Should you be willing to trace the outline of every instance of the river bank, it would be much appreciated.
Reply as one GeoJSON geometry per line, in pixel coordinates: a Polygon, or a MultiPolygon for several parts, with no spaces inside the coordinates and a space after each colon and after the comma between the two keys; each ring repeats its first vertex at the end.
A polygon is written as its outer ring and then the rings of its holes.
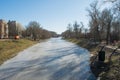
{"type": "MultiPolygon", "coordinates": [[[[120,55],[119,57],[120,54],[116,54],[112,56],[112,62],[109,66],[108,62],[109,64],[108,60],[108,56],[112,53],[115,48],[115,46],[112,46],[110,45],[105,47],[105,51],[107,56],[106,57],[105,63],[106,65],[105,70],[103,69],[104,70],[97,68],[99,69],[92,69],[93,74],[101,80],[120,80],[120,76],[119,78],[120,72],[120,55]]],[[[82,39],[81,40],[75,39],[67,39],[67,40],[76,44],[80,46],[89,50],[91,55],[90,61],[94,61],[93,60],[97,54],[100,49],[99,45],[90,45],[88,40],[82,39]]]]}
{"type": "Polygon", "coordinates": [[[84,39],[79,39],[81,40],[75,39],[67,39],[67,40],[76,44],[80,46],[89,50],[91,54],[92,55],[96,54],[96,50],[97,52],[99,47],[98,45],[90,45],[88,40],[84,39]]]}
{"type": "Polygon", "coordinates": [[[37,43],[37,42],[26,39],[13,40],[7,39],[2,39],[4,40],[0,40],[0,65],[6,61],[7,60],[17,55],[17,53],[31,46],[36,43],[37,43]]]}

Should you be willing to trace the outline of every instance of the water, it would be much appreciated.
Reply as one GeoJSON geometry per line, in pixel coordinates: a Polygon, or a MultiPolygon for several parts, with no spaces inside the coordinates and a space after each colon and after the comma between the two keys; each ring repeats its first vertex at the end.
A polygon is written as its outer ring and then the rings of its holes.
{"type": "Polygon", "coordinates": [[[78,47],[78,46],[74,44],[61,39],[62,38],[52,38],[48,40],[47,40],[44,42],[39,43],[21,52],[15,57],[7,61],[2,65],[0,67],[0,80],[95,80],[94,76],[93,75],[90,70],[89,63],[89,59],[90,55],[88,51],[86,49],[78,47]]]}

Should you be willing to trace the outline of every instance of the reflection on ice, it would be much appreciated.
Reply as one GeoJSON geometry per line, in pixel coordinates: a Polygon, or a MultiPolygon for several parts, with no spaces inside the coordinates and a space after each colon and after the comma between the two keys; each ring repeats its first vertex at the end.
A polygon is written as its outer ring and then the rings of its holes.
{"type": "Polygon", "coordinates": [[[90,56],[88,51],[82,48],[81,48],[74,44],[66,41],[59,38],[53,38],[41,43],[39,43],[19,53],[19,55],[18,55],[10,60],[9,60],[6,62],[1,66],[0,67],[0,80],[94,80],[94,77],[91,72],[89,66],[89,56],[90,56]]]}

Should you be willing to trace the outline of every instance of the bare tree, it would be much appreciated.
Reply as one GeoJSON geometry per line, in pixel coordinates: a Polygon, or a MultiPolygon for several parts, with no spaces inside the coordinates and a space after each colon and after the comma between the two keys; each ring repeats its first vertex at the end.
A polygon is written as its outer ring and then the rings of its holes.
{"type": "Polygon", "coordinates": [[[109,44],[111,40],[111,29],[113,17],[113,13],[112,15],[111,10],[105,9],[104,8],[103,13],[104,17],[105,15],[104,20],[106,28],[106,44],[109,44]]]}
{"type": "Polygon", "coordinates": [[[97,6],[98,4],[98,2],[96,1],[91,4],[90,5],[90,9],[87,10],[89,14],[90,18],[89,24],[90,28],[90,32],[92,33],[94,40],[95,41],[100,41],[100,37],[99,26],[99,16],[100,12],[97,6]]]}
{"type": "Polygon", "coordinates": [[[79,37],[83,37],[84,26],[83,22],[80,22],[79,33],[79,37]]]}
{"type": "Polygon", "coordinates": [[[75,36],[75,38],[79,39],[79,25],[76,20],[74,24],[73,24],[75,36]]]}
{"type": "Polygon", "coordinates": [[[40,25],[39,23],[35,21],[31,21],[28,25],[26,30],[27,32],[28,37],[29,36],[34,40],[40,39],[40,34],[41,30],[40,25]]]}
{"type": "Polygon", "coordinates": [[[67,28],[69,36],[68,34],[69,39],[70,38],[72,38],[72,34],[73,36],[72,31],[72,25],[69,23],[67,28]]]}
{"type": "Polygon", "coordinates": [[[42,28],[41,28],[39,23],[35,21],[31,21],[28,25],[26,31],[26,35],[33,39],[34,40],[44,39],[49,38],[52,36],[50,32],[51,31],[46,30],[42,28]]]}

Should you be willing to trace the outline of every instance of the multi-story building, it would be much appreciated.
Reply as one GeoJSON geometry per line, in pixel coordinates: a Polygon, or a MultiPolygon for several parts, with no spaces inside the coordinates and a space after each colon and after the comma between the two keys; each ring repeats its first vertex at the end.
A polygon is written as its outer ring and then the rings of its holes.
{"type": "Polygon", "coordinates": [[[0,20],[0,36],[1,40],[3,38],[8,38],[8,26],[7,22],[1,19],[0,20]]]}
{"type": "Polygon", "coordinates": [[[0,19],[0,39],[7,38],[15,38],[15,36],[19,36],[22,37],[22,33],[24,30],[23,26],[19,23],[15,21],[10,21],[9,19],[8,23],[4,20],[0,19]]]}
{"type": "Polygon", "coordinates": [[[18,35],[17,32],[17,26],[16,21],[10,21],[9,19],[8,24],[9,34],[9,38],[13,38],[18,35]]]}

